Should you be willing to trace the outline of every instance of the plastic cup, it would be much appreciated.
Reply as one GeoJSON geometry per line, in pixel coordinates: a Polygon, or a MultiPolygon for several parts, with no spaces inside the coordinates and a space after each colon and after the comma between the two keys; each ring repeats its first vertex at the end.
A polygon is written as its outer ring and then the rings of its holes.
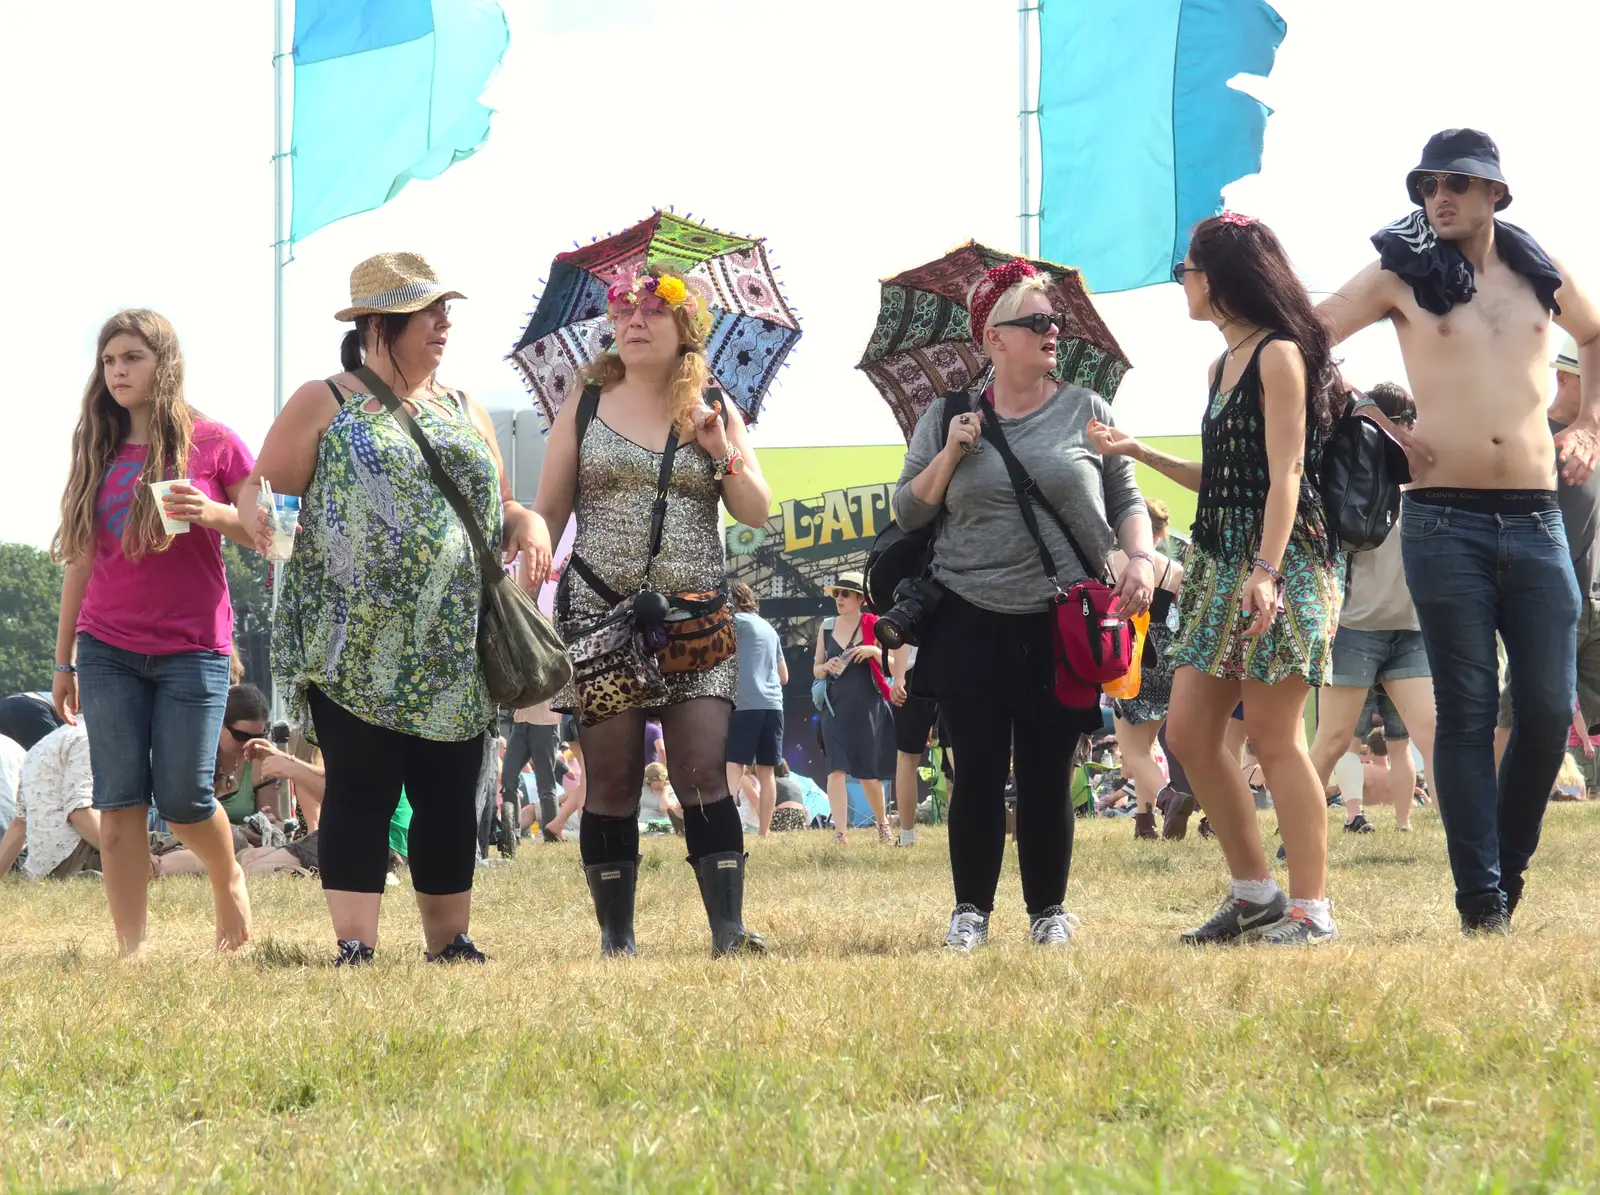
{"type": "Polygon", "coordinates": [[[164,530],[169,535],[186,534],[191,528],[191,523],[167,517],[164,499],[173,486],[191,484],[189,479],[172,479],[149,483],[158,505],[164,530]]]}
{"type": "Polygon", "coordinates": [[[287,562],[291,557],[300,514],[300,500],[298,496],[273,494],[270,499],[271,505],[268,512],[271,543],[265,558],[276,563],[287,562]]]}

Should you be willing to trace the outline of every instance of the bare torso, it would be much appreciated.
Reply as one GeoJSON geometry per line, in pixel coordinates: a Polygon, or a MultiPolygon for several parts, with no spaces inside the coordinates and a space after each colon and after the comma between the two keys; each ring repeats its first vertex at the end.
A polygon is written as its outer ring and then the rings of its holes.
{"type": "Polygon", "coordinates": [[[1394,322],[1417,410],[1415,437],[1434,457],[1432,466],[1413,480],[1422,486],[1479,489],[1555,489],[1555,452],[1545,414],[1548,385],[1548,335],[1551,319],[1529,283],[1492,253],[1485,269],[1477,272],[1475,297],[1441,317],[1421,309],[1407,284],[1393,274],[1383,275],[1392,287],[1394,322]]]}

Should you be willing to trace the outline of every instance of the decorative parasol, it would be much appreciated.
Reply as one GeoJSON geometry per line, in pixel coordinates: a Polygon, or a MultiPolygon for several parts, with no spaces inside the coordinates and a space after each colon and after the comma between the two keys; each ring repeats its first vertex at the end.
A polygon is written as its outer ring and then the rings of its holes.
{"type": "Polygon", "coordinates": [[[713,321],[705,349],[713,376],[750,424],[757,420],[763,398],[784,358],[801,335],[798,322],[775,281],[762,239],[734,236],[661,210],[625,231],[558,255],[532,318],[510,357],[524,377],[548,424],[570,393],[577,371],[611,346],[614,328],[606,312],[606,293],[611,282],[661,264],[681,270],[688,285],[708,305],[713,321]]]}
{"type": "MultiPolygon", "coordinates": [[[[866,373],[889,404],[908,442],[919,417],[939,395],[968,385],[987,368],[987,360],[974,344],[966,304],[968,292],[987,270],[1015,258],[970,240],[940,259],[883,280],[876,329],[858,367],[866,373]]],[[[1109,402],[1130,365],[1111,332],[1095,310],[1077,270],[1035,259],[1028,260],[1051,277],[1048,293],[1053,309],[1066,315],[1066,327],[1060,329],[1056,376],[1095,391],[1109,402]]]]}

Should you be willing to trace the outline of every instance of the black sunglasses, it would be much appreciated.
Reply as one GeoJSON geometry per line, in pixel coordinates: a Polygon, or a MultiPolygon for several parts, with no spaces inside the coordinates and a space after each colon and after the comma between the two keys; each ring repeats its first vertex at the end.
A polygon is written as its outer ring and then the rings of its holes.
{"type": "Polygon", "coordinates": [[[224,727],[236,742],[243,743],[258,739],[264,739],[268,737],[265,731],[259,732],[249,732],[230,726],[224,727]]]}
{"type": "Polygon", "coordinates": [[[1172,267],[1172,280],[1176,283],[1182,284],[1186,274],[1191,272],[1204,273],[1203,268],[1185,263],[1180,261],[1172,267]]]}
{"type": "Polygon", "coordinates": [[[1425,198],[1433,198],[1436,194],[1441,181],[1453,195],[1465,195],[1471,188],[1473,180],[1472,176],[1451,173],[1449,174],[1426,174],[1417,179],[1418,192],[1425,198]]]}
{"type": "Polygon", "coordinates": [[[993,326],[1002,327],[1022,327],[1037,335],[1042,335],[1048,332],[1053,324],[1058,331],[1066,327],[1066,317],[1064,313],[1037,313],[1001,322],[993,326]]]}

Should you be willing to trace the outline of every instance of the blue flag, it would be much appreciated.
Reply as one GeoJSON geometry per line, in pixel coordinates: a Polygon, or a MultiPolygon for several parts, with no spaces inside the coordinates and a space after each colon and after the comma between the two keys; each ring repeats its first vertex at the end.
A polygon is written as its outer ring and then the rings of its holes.
{"type": "Polygon", "coordinates": [[[296,0],[293,56],[294,100],[291,154],[293,195],[290,240],[296,242],[335,220],[380,207],[412,180],[434,178],[455,162],[473,154],[488,136],[491,110],[478,101],[509,43],[509,30],[499,0],[296,0]]]}
{"type": "Polygon", "coordinates": [[[1121,291],[1170,280],[1171,267],[1184,256],[1193,224],[1221,210],[1223,186],[1260,170],[1268,107],[1226,84],[1237,74],[1267,75],[1288,27],[1275,10],[1262,0],[1051,0],[1039,10],[1040,31],[1041,257],[1080,268],[1092,290],[1121,291]]]}

